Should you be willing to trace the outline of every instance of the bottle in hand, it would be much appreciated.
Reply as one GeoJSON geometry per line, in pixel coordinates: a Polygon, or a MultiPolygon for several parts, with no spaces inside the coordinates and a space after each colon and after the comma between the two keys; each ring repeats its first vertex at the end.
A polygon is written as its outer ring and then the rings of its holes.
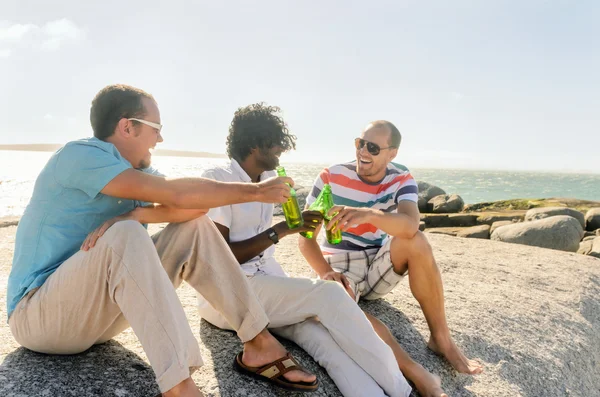
{"type": "MultiPolygon", "coordinates": [[[[295,190],[290,186],[290,193],[291,195],[286,202],[282,204],[282,207],[286,222],[289,229],[293,229],[299,227],[303,224],[303,220],[302,213],[299,206],[295,190]]],[[[281,166],[276,169],[278,176],[287,176],[284,167],[281,166]]]]}

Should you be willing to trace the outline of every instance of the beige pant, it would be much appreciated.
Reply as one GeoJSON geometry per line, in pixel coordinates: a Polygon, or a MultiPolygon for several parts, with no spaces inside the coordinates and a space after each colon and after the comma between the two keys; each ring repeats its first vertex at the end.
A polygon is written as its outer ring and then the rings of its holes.
{"type": "MultiPolygon", "coordinates": [[[[293,341],[306,351],[321,365],[326,369],[344,396],[368,397],[387,396],[410,396],[411,388],[399,369],[392,350],[378,336],[362,311],[337,282],[299,278],[289,278],[260,274],[248,278],[249,282],[270,320],[269,328],[275,333],[293,341]]],[[[199,305],[200,314],[204,319],[221,328],[232,329],[227,320],[208,304],[200,300],[199,305]]]]}
{"type": "Polygon", "coordinates": [[[131,325],[142,345],[155,372],[160,389],[163,393],[190,376],[189,368],[203,365],[200,350],[174,288],[185,280],[223,314],[243,342],[250,340],[267,326],[268,319],[229,248],[212,222],[206,215],[193,221],[179,224],[171,224],[151,239],[142,225],[134,221],[117,222],[97,241],[96,246],[87,252],[79,251],[61,265],[40,288],[22,299],[9,319],[12,334],[21,345],[34,351],[53,354],[72,354],[84,351],[93,345],[107,341],[131,325]]]}

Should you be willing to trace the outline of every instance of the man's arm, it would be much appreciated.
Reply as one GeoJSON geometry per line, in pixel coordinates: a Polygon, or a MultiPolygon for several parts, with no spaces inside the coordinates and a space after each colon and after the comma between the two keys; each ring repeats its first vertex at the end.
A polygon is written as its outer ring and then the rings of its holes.
{"type": "Polygon", "coordinates": [[[387,213],[379,210],[368,208],[359,208],[339,206],[335,206],[330,210],[329,215],[334,217],[327,225],[330,229],[334,227],[345,231],[356,225],[369,223],[391,236],[409,239],[415,236],[419,229],[420,215],[417,204],[412,201],[405,200],[399,202],[397,208],[398,213],[387,213]]]}
{"type": "Polygon", "coordinates": [[[273,203],[285,202],[290,195],[290,189],[285,183],[294,184],[290,178],[284,177],[270,178],[258,184],[222,182],[204,178],[184,178],[170,179],[158,176],[150,175],[134,169],[128,169],[113,178],[100,192],[106,195],[121,198],[162,204],[174,208],[203,209],[254,201],[273,203]]]}
{"type": "Polygon", "coordinates": [[[197,218],[206,214],[208,210],[200,209],[178,209],[161,205],[153,205],[145,207],[138,207],[131,211],[116,217],[109,219],[89,234],[81,245],[80,250],[87,251],[95,246],[97,241],[111,226],[120,221],[133,220],[146,224],[151,223],[164,223],[162,222],[176,223],[185,222],[197,218]]]}
{"type": "Polygon", "coordinates": [[[321,279],[328,273],[334,271],[324,257],[317,241],[317,237],[322,225],[319,225],[315,230],[311,239],[299,237],[298,242],[299,249],[302,254],[308,263],[321,279]]]}
{"type": "MultiPolygon", "coordinates": [[[[244,263],[259,255],[275,243],[268,237],[268,229],[248,239],[236,242],[231,242],[229,237],[230,231],[227,227],[215,221],[216,227],[221,233],[231,249],[234,255],[240,264],[244,263]]],[[[272,227],[278,235],[278,238],[281,239],[290,235],[305,231],[315,231],[315,226],[321,224],[322,216],[319,212],[313,211],[303,211],[304,224],[300,227],[293,229],[289,229],[285,221],[278,223],[272,227]]]]}

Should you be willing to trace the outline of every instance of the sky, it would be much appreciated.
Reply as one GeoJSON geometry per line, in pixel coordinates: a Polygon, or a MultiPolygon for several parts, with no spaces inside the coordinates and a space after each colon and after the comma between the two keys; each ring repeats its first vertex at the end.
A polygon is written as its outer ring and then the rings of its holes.
{"type": "Polygon", "coordinates": [[[162,148],[224,153],[228,127],[237,108],[261,101],[280,107],[291,131],[297,136],[297,150],[283,157],[285,161],[337,162],[354,158],[353,140],[370,120],[390,119],[404,136],[397,161],[410,167],[599,172],[600,118],[600,2],[594,0],[462,1],[255,1],[99,1],[59,0],[51,1],[3,0],[0,4],[0,144],[33,143],[61,143],[93,135],[89,123],[90,101],[101,88],[112,83],[128,83],[152,93],[158,102],[164,127],[162,148]]]}

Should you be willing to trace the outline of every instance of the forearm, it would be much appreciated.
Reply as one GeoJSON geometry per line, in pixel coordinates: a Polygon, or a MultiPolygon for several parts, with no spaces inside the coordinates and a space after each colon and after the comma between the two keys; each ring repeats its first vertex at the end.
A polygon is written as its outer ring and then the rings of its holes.
{"type": "Polygon", "coordinates": [[[308,239],[303,237],[299,237],[299,249],[305,259],[311,267],[317,274],[320,277],[333,270],[329,264],[325,259],[317,242],[316,239],[318,233],[316,231],[312,239],[308,239]]]}
{"type": "Polygon", "coordinates": [[[159,205],[153,205],[155,206],[143,207],[138,207],[131,212],[131,218],[141,223],[147,224],[156,223],[162,223],[166,222],[173,223],[177,223],[189,221],[197,218],[206,214],[208,210],[200,209],[181,209],[159,205]]]}
{"type": "Polygon", "coordinates": [[[166,189],[173,192],[174,207],[183,209],[190,208],[205,208],[209,209],[227,205],[236,204],[254,201],[258,201],[258,187],[254,184],[245,183],[223,182],[202,178],[179,178],[179,179],[166,179],[166,189]]]}
{"type": "Polygon", "coordinates": [[[410,239],[419,231],[419,221],[408,215],[403,213],[387,213],[377,210],[373,210],[373,213],[370,218],[369,223],[391,236],[410,239]]]}
{"type": "MultiPolygon", "coordinates": [[[[229,242],[229,247],[240,264],[244,263],[259,255],[272,245],[275,243],[268,237],[268,229],[260,233],[249,239],[236,242],[229,242]]],[[[281,223],[273,226],[273,228],[277,233],[280,240],[290,234],[287,225],[281,223]]]]}

